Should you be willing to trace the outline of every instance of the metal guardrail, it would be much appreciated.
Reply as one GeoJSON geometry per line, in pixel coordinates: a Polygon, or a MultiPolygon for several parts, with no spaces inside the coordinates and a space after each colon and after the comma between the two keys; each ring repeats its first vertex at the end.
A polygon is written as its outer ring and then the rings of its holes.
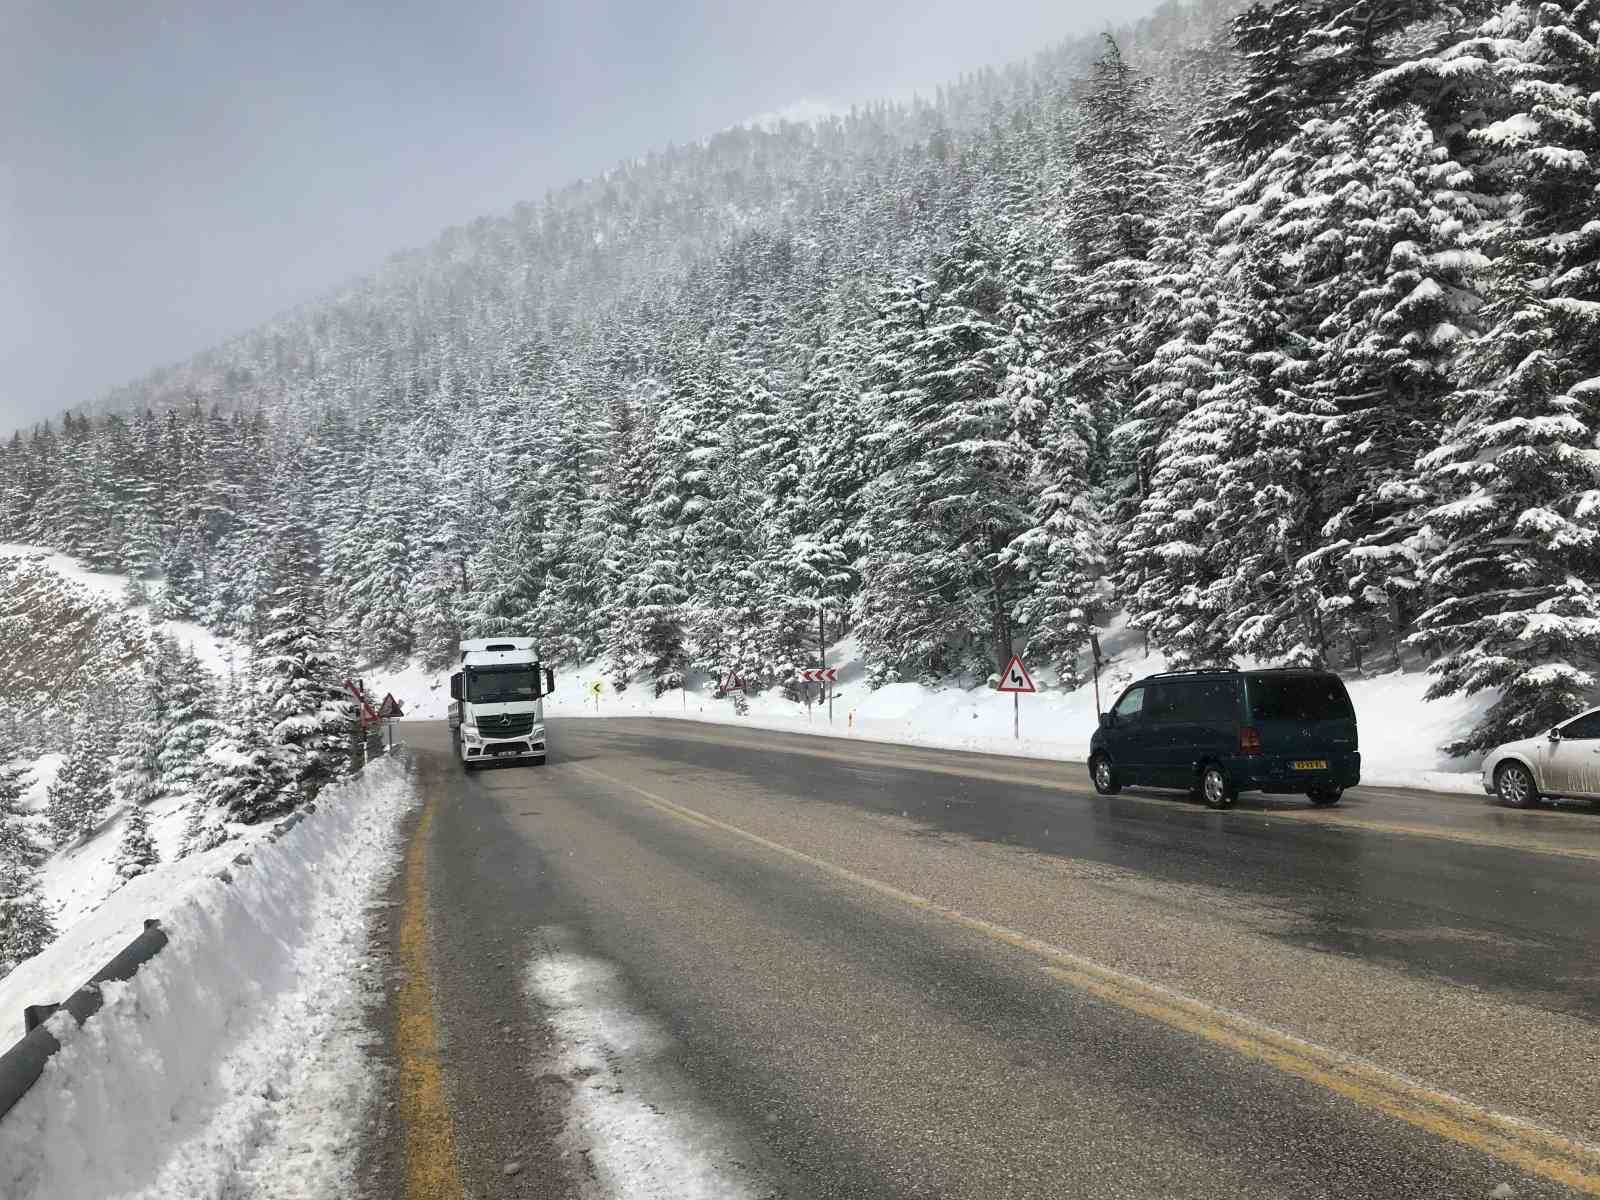
{"type": "Polygon", "coordinates": [[[43,1073],[46,1062],[60,1047],[60,1042],[51,1031],[47,1022],[57,1011],[66,1010],[80,1026],[103,1005],[102,983],[127,981],[169,941],[158,920],[145,920],[144,931],[66,1000],[59,1004],[30,1006],[24,1011],[26,1034],[0,1057],[0,1119],[7,1114],[43,1073]]]}
{"type": "MultiPolygon", "coordinates": [[[[169,940],[157,919],[146,919],[143,932],[63,1003],[28,1006],[24,1010],[25,1035],[0,1057],[0,1120],[10,1111],[42,1074],[46,1062],[61,1046],[47,1025],[49,1018],[62,1009],[71,1014],[80,1026],[103,1006],[101,983],[123,982],[132,978],[169,940]]],[[[272,844],[318,810],[317,801],[310,801],[274,825],[263,841],[272,844]]],[[[362,766],[393,753],[401,747],[391,745],[386,752],[381,741],[366,754],[362,766]]],[[[254,858],[247,849],[231,859],[234,867],[250,866],[254,858]]],[[[232,873],[227,866],[213,873],[222,883],[233,883],[232,873]]]]}

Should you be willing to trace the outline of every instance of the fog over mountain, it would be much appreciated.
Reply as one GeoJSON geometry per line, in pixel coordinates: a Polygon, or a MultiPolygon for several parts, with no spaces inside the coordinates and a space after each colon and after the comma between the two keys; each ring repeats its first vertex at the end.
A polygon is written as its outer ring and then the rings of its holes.
{"type": "Polygon", "coordinates": [[[961,72],[1024,57],[1064,37],[1142,12],[1081,1],[998,0],[979,11],[953,0],[849,2],[652,3],[636,0],[561,5],[472,0],[462,3],[241,4],[164,1],[136,6],[17,0],[0,20],[0,427],[8,428],[93,401],[114,384],[198,351],[379,265],[391,252],[428,243],[445,228],[506,209],[615,164],[765,114],[829,109],[932,90],[961,72]]]}

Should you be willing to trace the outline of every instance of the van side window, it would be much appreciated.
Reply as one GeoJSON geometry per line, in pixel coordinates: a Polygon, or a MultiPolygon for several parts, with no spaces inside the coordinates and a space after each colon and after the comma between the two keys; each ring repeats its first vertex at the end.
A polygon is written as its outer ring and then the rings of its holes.
{"type": "Polygon", "coordinates": [[[1325,673],[1300,675],[1294,674],[1269,675],[1264,673],[1248,675],[1248,685],[1253,717],[1263,720],[1305,721],[1354,718],[1354,712],[1346,690],[1338,677],[1325,673]]]}
{"type": "Polygon", "coordinates": [[[1182,689],[1182,700],[1178,711],[1172,719],[1193,723],[1224,722],[1236,720],[1238,712],[1238,693],[1240,685],[1236,677],[1223,678],[1189,680],[1182,689]]]}
{"type": "Polygon", "coordinates": [[[1144,705],[1145,689],[1141,687],[1136,687],[1125,693],[1114,710],[1115,714],[1120,718],[1129,718],[1139,715],[1144,705]]]}
{"type": "Polygon", "coordinates": [[[1144,719],[1151,722],[1163,722],[1181,719],[1178,711],[1184,704],[1184,685],[1180,683],[1161,682],[1148,687],[1150,693],[1144,705],[1144,719]]]}

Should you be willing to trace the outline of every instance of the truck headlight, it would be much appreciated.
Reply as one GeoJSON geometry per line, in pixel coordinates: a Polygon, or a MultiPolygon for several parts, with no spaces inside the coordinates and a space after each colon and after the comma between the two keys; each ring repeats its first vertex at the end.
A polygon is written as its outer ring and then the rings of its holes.
{"type": "Polygon", "coordinates": [[[530,731],[529,736],[531,740],[540,741],[544,739],[545,733],[544,725],[534,725],[530,731]]]}

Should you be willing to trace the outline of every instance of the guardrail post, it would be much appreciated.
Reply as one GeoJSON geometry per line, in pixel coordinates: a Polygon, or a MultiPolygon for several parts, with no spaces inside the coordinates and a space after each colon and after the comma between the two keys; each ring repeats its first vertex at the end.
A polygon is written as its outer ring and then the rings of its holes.
{"type": "Polygon", "coordinates": [[[102,982],[127,981],[166,944],[169,939],[157,919],[146,919],[144,931],[63,1003],[28,1006],[24,1011],[25,1035],[0,1057],[0,1120],[4,1117],[42,1074],[47,1061],[61,1046],[47,1024],[53,1013],[65,1009],[80,1026],[103,1005],[102,982]]]}

